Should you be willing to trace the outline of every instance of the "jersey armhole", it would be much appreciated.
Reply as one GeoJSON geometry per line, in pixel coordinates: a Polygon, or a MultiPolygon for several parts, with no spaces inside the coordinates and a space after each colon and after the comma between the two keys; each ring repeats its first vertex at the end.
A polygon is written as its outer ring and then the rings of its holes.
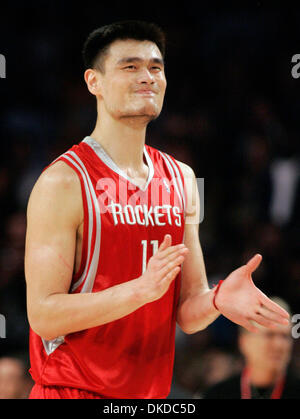
{"type": "Polygon", "coordinates": [[[87,260],[87,254],[88,232],[88,224],[89,222],[88,209],[86,193],[83,179],[81,174],[77,168],[68,160],[62,155],[50,164],[48,167],[52,165],[58,161],[62,161],[75,171],[79,179],[81,187],[81,192],[83,207],[84,216],[83,219],[83,234],[81,254],[81,259],[79,268],[77,272],[73,272],[72,281],[70,285],[70,290],[74,283],[80,278],[83,273],[87,260]]]}
{"type": "Polygon", "coordinates": [[[185,182],[184,177],[182,170],[180,166],[177,162],[175,158],[173,156],[169,155],[169,156],[172,160],[172,161],[178,170],[179,174],[182,184],[182,194],[184,210],[184,220],[186,216],[187,197],[187,194],[185,182]]]}

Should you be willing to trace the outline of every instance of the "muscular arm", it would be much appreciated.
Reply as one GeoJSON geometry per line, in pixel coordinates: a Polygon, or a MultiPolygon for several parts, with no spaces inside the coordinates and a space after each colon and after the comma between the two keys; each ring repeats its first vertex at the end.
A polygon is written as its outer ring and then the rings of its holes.
{"type": "Polygon", "coordinates": [[[25,259],[25,272],[27,287],[27,307],[29,323],[36,333],[47,340],[51,340],[59,336],[101,325],[126,316],[145,304],[161,297],[167,290],[171,282],[177,275],[184,257],[185,249],[175,246],[171,246],[171,237],[167,236],[155,255],[149,261],[146,271],[141,277],[130,280],[121,284],[96,293],[87,293],[69,294],[73,271],[75,255],[77,227],[82,223],[83,217],[80,183],[75,172],[63,162],[58,162],[46,170],[40,177],[34,187],[29,200],[27,214],[27,225],[25,259]]]}
{"type": "Polygon", "coordinates": [[[205,328],[217,318],[220,313],[215,309],[212,302],[213,296],[213,290],[209,290],[206,274],[205,266],[199,236],[199,227],[200,203],[196,180],[194,173],[191,168],[183,163],[178,162],[182,170],[185,180],[187,196],[184,242],[189,250],[182,267],[182,281],[180,299],[177,314],[177,322],[183,331],[188,334],[196,332],[205,328]]]}

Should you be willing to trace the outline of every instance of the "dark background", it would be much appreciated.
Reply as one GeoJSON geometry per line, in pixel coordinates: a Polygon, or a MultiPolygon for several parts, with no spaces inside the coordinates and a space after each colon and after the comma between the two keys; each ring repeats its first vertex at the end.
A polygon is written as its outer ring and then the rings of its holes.
{"type": "MultiPolygon", "coordinates": [[[[0,53],[6,56],[7,79],[0,79],[0,133],[1,137],[0,170],[0,311],[6,317],[7,339],[0,339],[0,356],[18,356],[28,362],[28,324],[26,314],[26,292],[23,266],[27,200],[34,183],[44,167],[60,154],[92,132],[96,120],[95,101],[85,86],[81,53],[83,42],[93,29],[117,20],[138,19],[157,22],[167,33],[166,73],[168,85],[164,107],[160,118],[149,126],[146,142],[191,165],[197,177],[205,178],[205,215],[200,227],[200,237],[210,284],[216,283],[258,251],[263,255],[263,262],[254,276],[257,286],[269,296],[276,295],[286,299],[293,313],[299,313],[300,288],[299,235],[299,145],[300,80],[292,77],[292,56],[300,52],[300,8],[268,6],[263,2],[253,1],[242,7],[226,3],[226,7],[206,2],[186,2],[180,5],[169,6],[161,2],[145,2],[135,5],[118,2],[23,1],[1,4],[0,39],[0,53]]],[[[174,382],[189,394],[205,387],[238,367],[239,359],[236,353],[236,326],[221,317],[204,332],[185,337],[178,329],[174,382]]],[[[299,340],[295,340],[295,348],[292,364],[295,371],[300,371],[299,340]]]]}

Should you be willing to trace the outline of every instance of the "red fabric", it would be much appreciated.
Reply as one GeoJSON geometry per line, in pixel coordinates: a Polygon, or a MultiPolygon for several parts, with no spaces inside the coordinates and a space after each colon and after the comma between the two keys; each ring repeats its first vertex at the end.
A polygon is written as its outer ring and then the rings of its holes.
{"type": "MultiPolygon", "coordinates": [[[[106,165],[88,144],[80,142],[59,158],[75,170],[80,178],[84,203],[84,265],[79,268],[85,279],[69,292],[84,292],[88,276],[93,266],[92,256],[100,239],[97,264],[91,292],[98,292],[141,276],[145,251],[147,262],[152,255],[155,244],[159,246],[167,233],[172,235],[172,245],[182,243],[184,230],[184,214],[182,210],[182,200],[174,185],[174,174],[176,165],[183,184],[182,174],[174,159],[166,158],[157,150],[147,145],[146,149],[154,167],[153,178],[145,191],[134,187],[130,182],[106,165]],[[103,179],[112,180],[120,188],[113,199],[124,208],[128,207],[127,219],[118,214],[113,216],[111,210],[100,214],[100,229],[97,230],[97,203],[93,202],[89,210],[87,204],[89,194],[95,194],[98,204],[104,203],[107,208],[112,199],[108,192],[106,201],[103,201],[104,192],[101,187],[103,179]],[[148,210],[155,207],[159,213],[159,217],[154,216],[154,208],[148,217],[141,209],[134,223],[132,219],[133,197],[138,205],[147,205],[148,210]],[[169,187],[161,183],[160,194],[155,193],[156,181],[163,178],[169,180],[169,187]],[[89,176],[91,183],[84,183],[87,179],[71,151],[80,159],[89,176]],[[162,205],[169,205],[171,209],[163,213],[162,205]],[[128,193],[125,199],[121,193],[121,186],[128,193]],[[88,244],[88,227],[92,227],[88,244]],[[173,167],[173,174],[170,168],[170,163],[173,167]],[[86,251],[90,245],[90,254],[86,251]],[[146,218],[150,222],[146,226],[146,218]]],[[[174,358],[176,315],[180,292],[181,271],[161,299],[145,305],[134,312],[120,319],[107,324],[67,335],[63,343],[48,355],[45,350],[42,339],[31,330],[30,335],[30,344],[31,374],[36,383],[48,386],[58,386],[78,388],[101,394],[105,398],[164,398],[168,396],[171,385],[174,358]]],[[[73,278],[72,287],[78,283],[79,274],[73,278]]]]}
{"type": "Polygon", "coordinates": [[[104,398],[100,395],[95,393],[73,388],[68,387],[48,386],[43,386],[36,383],[33,387],[29,396],[29,399],[100,399],[104,398]]]}

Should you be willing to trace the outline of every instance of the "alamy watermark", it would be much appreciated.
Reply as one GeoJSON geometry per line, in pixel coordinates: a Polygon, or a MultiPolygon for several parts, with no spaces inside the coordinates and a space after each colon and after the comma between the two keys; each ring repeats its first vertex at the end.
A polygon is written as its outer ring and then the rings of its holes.
{"type": "Polygon", "coordinates": [[[6,78],[6,60],[4,55],[0,54],[0,78],[6,78]]]}
{"type": "Polygon", "coordinates": [[[0,338],[6,338],[6,320],[4,315],[0,314],[0,338]]]}
{"type": "Polygon", "coordinates": [[[298,339],[300,336],[300,314],[294,314],[291,319],[292,323],[296,323],[295,324],[292,328],[291,333],[292,331],[292,336],[294,339],[298,339]]]}
{"type": "Polygon", "coordinates": [[[291,73],[293,78],[296,79],[300,77],[300,54],[294,54],[291,60],[291,62],[295,64],[292,68],[291,73]]]}
{"type": "Polygon", "coordinates": [[[158,177],[151,180],[151,187],[149,193],[136,187],[135,185],[122,179],[118,180],[108,177],[102,177],[96,184],[98,206],[101,214],[107,213],[111,213],[115,225],[120,224],[127,224],[153,225],[163,226],[167,224],[181,226],[181,217],[184,212],[188,216],[184,219],[186,224],[197,224],[202,222],[204,218],[204,178],[197,178],[196,181],[192,177],[184,179],[184,186],[181,177],[174,177],[171,179],[158,177]]]}

